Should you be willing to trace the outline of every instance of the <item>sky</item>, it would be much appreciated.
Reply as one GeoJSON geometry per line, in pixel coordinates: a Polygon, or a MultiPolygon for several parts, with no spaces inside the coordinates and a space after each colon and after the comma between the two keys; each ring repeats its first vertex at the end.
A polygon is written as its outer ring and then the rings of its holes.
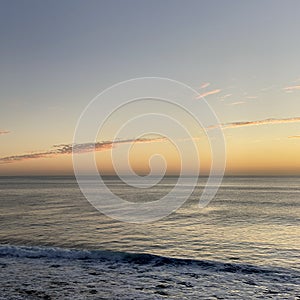
{"type": "MultiPolygon", "coordinates": [[[[189,1],[166,0],[139,1],[135,0],[121,1],[32,1],[1,0],[0,8],[0,175],[72,174],[72,143],[77,122],[82,112],[94,97],[107,88],[121,81],[142,77],[159,77],[168,78],[184,83],[198,92],[195,101],[207,100],[220,122],[210,126],[222,128],[226,144],[226,175],[300,175],[300,76],[299,1],[260,0],[248,1],[229,0],[189,1]]],[[[175,145],[160,136],[146,135],[134,143],[130,156],[131,167],[138,173],[149,173],[149,158],[156,153],[163,155],[167,164],[167,173],[174,174],[180,172],[181,163],[175,145]]],[[[112,116],[111,124],[103,135],[98,137],[95,154],[98,167],[106,174],[114,173],[111,158],[111,150],[116,148],[118,156],[123,157],[122,149],[139,136],[130,135],[130,131],[117,142],[113,142],[112,130],[124,116],[129,118],[131,110],[125,108],[121,113],[122,117],[112,116]]],[[[187,126],[201,158],[200,173],[208,173],[211,165],[211,155],[205,130],[190,120],[187,126]]],[[[79,146],[83,158],[91,151],[90,144],[95,141],[87,141],[79,146]]],[[[185,118],[184,112],[174,110],[174,118],[185,118]]],[[[178,134],[176,142],[184,147],[185,140],[178,134]]],[[[183,153],[189,156],[190,150],[187,145],[183,153]]],[[[122,172],[126,173],[126,166],[120,162],[122,172]]],[[[103,109],[109,108],[110,103],[103,102],[103,109]]],[[[191,163],[190,168],[199,168],[191,163]]],[[[165,109],[157,105],[157,110],[165,109]]],[[[158,161],[154,167],[160,166],[158,161]]]]}

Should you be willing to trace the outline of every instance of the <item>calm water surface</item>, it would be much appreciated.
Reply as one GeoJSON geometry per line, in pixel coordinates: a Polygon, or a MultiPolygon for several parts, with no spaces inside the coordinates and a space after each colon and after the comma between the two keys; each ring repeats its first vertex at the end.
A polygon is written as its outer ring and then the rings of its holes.
{"type": "MultiPolygon", "coordinates": [[[[195,193],[179,210],[162,220],[148,224],[128,224],[110,219],[93,208],[81,193],[75,180],[71,177],[5,177],[0,179],[1,230],[0,237],[0,244],[27,245],[47,245],[70,248],[87,249],[100,249],[155,254],[174,257],[197,259],[209,259],[223,261],[237,261],[259,265],[280,266],[294,268],[299,267],[300,257],[300,237],[299,233],[300,217],[300,177],[226,177],[216,197],[204,210],[197,207],[199,193],[195,193]]],[[[166,178],[160,184],[148,191],[128,187],[116,178],[107,178],[107,183],[113,192],[130,201],[151,201],[168,192],[176,182],[176,178],[166,178]]],[[[204,187],[206,179],[200,177],[198,186],[199,192],[204,187]]]]}

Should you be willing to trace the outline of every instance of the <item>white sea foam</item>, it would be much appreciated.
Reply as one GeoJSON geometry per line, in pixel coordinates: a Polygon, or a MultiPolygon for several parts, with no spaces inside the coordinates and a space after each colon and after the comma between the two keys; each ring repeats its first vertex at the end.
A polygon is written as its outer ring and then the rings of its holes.
{"type": "Polygon", "coordinates": [[[28,299],[32,297],[47,299],[98,299],[160,299],[166,297],[170,299],[197,299],[205,297],[222,297],[226,299],[253,299],[260,298],[291,299],[300,293],[298,284],[300,277],[298,272],[281,268],[263,268],[256,266],[207,261],[180,259],[157,256],[149,254],[140,254],[116,252],[79,250],[44,247],[34,247],[4,245],[0,246],[0,279],[1,284],[0,291],[3,299],[28,299]]]}

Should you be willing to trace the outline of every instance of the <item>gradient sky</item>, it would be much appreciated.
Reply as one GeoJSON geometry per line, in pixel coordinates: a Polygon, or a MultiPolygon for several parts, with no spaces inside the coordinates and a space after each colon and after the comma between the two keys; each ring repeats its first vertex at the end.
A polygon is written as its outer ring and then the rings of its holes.
{"type": "MultiPolygon", "coordinates": [[[[70,153],[64,150],[54,151],[53,145],[71,144],[76,123],[83,109],[100,91],[118,82],[132,78],[148,76],[167,77],[187,84],[204,96],[216,113],[224,130],[227,150],[227,174],[300,174],[300,41],[299,37],[300,21],[299,15],[300,5],[299,0],[211,1],[155,1],[25,1],[1,0],[0,5],[0,108],[0,175],[37,174],[72,174],[72,162],[70,153]]],[[[166,141],[152,142],[137,143],[131,157],[133,168],[141,173],[148,170],[147,160],[150,155],[157,152],[164,154],[168,163],[170,173],[177,173],[180,163],[172,145],[166,141]]],[[[202,155],[204,172],[209,169],[209,147],[202,131],[191,130],[202,155]]],[[[111,173],[109,150],[97,153],[105,172],[111,173]]],[[[124,136],[124,140],[135,136],[124,136]]],[[[106,140],[114,138],[107,135],[106,140]]]]}

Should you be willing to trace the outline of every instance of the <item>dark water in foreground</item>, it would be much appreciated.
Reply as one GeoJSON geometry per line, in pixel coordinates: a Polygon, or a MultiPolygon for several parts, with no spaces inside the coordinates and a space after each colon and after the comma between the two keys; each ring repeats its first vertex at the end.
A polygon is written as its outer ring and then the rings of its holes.
{"type": "MultiPolygon", "coordinates": [[[[194,194],[179,210],[162,220],[148,224],[128,224],[113,220],[101,214],[91,206],[81,193],[73,177],[1,177],[0,182],[0,299],[26,299],[30,298],[59,299],[158,299],[162,298],[183,299],[266,299],[299,299],[300,265],[300,177],[226,177],[215,199],[204,209],[198,209],[198,193],[194,194]]],[[[166,178],[154,188],[148,191],[127,187],[114,177],[107,179],[107,185],[118,195],[132,201],[151,201],[168,192],[176,182],[175,178],[166,178]]],[[[205,178],[200,178],[197,189],[201,191],[206,182],[205,178]]]]}

